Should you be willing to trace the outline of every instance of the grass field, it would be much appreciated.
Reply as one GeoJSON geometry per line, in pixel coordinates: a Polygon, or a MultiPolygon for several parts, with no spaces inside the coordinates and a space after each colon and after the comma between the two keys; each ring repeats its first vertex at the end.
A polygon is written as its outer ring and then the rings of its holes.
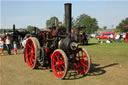
{"type": "Polygon", "coordinates": [[[82,47],[86,48],[91,58],[92,62],[91,68],[87,76],[83,76],[79,74],[75,75],[68,73],[68,78],[65,80],[61,80],[57,79],[53,73],[48,71],[50,70],[47,68],[43,68],[35,70],[30,69],[24,61],[23,58],[23,54],[21,54],[21,50],[18,50],[18,54],[16,55],[7,55],[7,53],[5,50],[5,54],[4,56],[0,56],[0,85],[127,85],[128,83],[128,43],[108,43],[110,44],[105,43],[99,44],[97,40],[93,39],[92,38],[89,42],[89,45],[83,46],[82,47]]]}
{"type": "Polygon", "coordinates": [[[85,46],[82,46],[87,49],[91,57],[96,58],[92,60],[95,61],[95,59],[101,61],[103,61],[103,63],[118,62],[121,64],[126,65],[124,64],[128,65],[127,61],[124,60],[128,60],[128,43],[97,43],[98,41],[94,39],[93,39],[89,41],[89,45],[85,46]]]}

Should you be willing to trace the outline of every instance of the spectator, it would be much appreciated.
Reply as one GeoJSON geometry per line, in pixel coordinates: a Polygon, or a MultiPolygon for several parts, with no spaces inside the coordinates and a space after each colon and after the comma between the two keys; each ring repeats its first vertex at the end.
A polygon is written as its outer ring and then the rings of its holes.
{"type": "Polygon", "coordinates": [[[1,36],[0,39],[0,45],[1,55],[4,55],[4,42],[1,36]]]}
{"type": "Polygon", "coordinates": [[[122,37],[121,34],[119,34],[119,39],[118,41],[119,43],[122,37]]]}
{"type": "Polygon", "coordinates": [[[10,36],[7,36],[5,42],[7,49],[9,55],[11,55],[11,41],[9,37],[10,36]]]}
{"type": "Polygon", "coordinates": [[[126,42],[125,39],[126,35],[127,34],[123,33],[123,38],[124,42],[126,42]]]}
{"type": "Polygon", "coordinates": [[[111,41],[112,43],[113,41],[113,34],[110,35],[111,41]]]}
{"type": "Polygon", "coordinates": [[[115,38],[116,40],[116,42],[120,42],[120,35],[118,33],[115,38]]]}
{"type": "Polygon", "coordinates": [[[17,45],[15,40],[13,44],[14,49],[14,53],[16,56],[17,52],[17,45]]]}
{"type": "Polygon", "coordinates": [[[27,35],[26,35],[23,40],[22,43],[23,49],[22,53],[23,51],[24,57],[24,61],[26,62],[25,52],[25,48],[27,40],[29,36],[27,35]]]}

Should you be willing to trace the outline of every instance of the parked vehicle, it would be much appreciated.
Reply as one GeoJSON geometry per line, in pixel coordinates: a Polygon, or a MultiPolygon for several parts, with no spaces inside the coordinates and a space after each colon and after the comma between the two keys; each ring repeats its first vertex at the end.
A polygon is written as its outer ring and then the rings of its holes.
{"type": "Polygon", "coordinates": [[[95,38],[96,36],[96,34],[90,34],[90,38],[95,38]]]}
{"type": "Polygon", "coordinates": [[[115,32],[103,32],[99,33],[96,37],[96,39],[99,39],[97,40],[102,39],[110,39],[112,37],[110,36],[112,33],[113,37],[114,40],[115,36],[115,32]]]}

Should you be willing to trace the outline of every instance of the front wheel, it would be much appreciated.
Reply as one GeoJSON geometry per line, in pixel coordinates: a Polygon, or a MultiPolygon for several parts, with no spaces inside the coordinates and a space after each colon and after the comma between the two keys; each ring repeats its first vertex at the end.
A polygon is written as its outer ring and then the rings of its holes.
{"type": "Polygon", "coordinates": [[[73,64],[77,72],[81,74],[87,74],[90,68],[91,62],[91,60],[86,50],[87,49],[81,48],[80,47],[76,53],[75,52],[74,59],[74,63],[73,64]]]}
{"type": "Polygon", "coordinates": [[[68,69],[68,59],[64,51],[60,49],[58,49],[54,51],[51,59],[51,63],[52,69],[54,73],[57,78],[62,79],[66,76],[68,69]]]}

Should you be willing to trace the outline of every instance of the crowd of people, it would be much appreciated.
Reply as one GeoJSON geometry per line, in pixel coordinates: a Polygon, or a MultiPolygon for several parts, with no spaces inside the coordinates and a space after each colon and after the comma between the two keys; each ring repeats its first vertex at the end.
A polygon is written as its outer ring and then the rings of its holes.
{"type": "MultiPolygon", "coordinates": [[[[6,38],[4,40],[1,36],[0,39],[0,45],[1,55],[4,55],[4,48],[6,47],[8,54],[11,55],[11,50],[12,44],[11,46],[12,41],[11,41],[9,36],[6,36],[6,38]]],[[[17,54],[17,45],[15,41],[14,40],[13,45],[14,54],[17,54]]]]}
{"type": "Polygon", "coordinates": [[[121,38],[123,38],[123,42],[126,42],[125,37],[126,37],[126,33],[121,34],[119,33],[115,35],[115,40],[118,44],[120,42],[121,38]]]}
{"type": "MultiPolygon", "coordinates": [[[[0,39],[0,45],[1,55],[4,55],[4,46],[6,46],[7,51],[10,56],[11,54],[11,41],[9,36],[6,36],[6,38],[4,40],[1,36],[0,39]]],[[[17,51],[15,48],[14,52],[18,52],[17,51]]],[[[17,48],[16,44],[15,47],[16,49],[17,48]]]]}
{"type": "Polygon", "coordinates": [[[125,44],[126,40],[126,33],[121,34],[119,33],[114,34],[116,35],[110,34],[110,38],[106,40],[106,43],[112,43],[113,42],[120,43],[122,38],[123,38],[123,41],[125,44]]]}
{"type": "MultiPolygon", "coordinates": [[[[9,55],[13,54],[11,52],[12,47],[13,49],[13,51],[16,56],[18,48],[17,46],[17,42],[12,40],[11,39],[9,35],[8,35],[4,38],[3,39],[0,35],[0,54],[3,55],[4,55],[4,51],[6,48],[8,55],[9,55]]],[[[23,49],[23,53],[26,53],[24,51],[27,38],[28,38],[27,34],[24,38],[19,41],[20,45],[23,49]]]]}

